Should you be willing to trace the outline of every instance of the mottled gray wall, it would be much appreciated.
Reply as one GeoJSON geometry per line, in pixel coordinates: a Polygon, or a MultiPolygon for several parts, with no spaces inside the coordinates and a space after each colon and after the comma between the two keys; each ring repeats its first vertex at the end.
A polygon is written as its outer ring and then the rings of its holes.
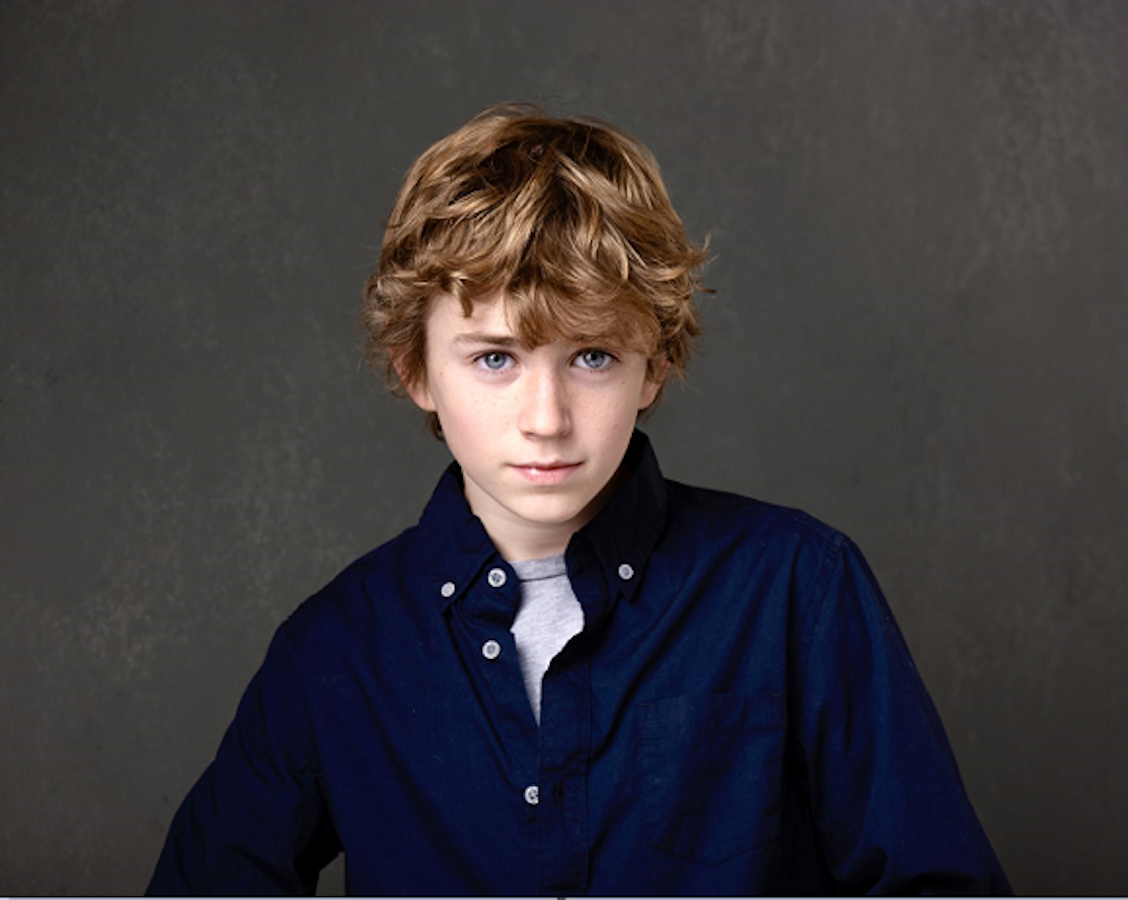
{"type": "Polygon", "coordinates": [[[673,390],[650,427],[669,474],[807,508],[855,536],[877,568],[947,723],[974,801],[1019,892],[1128,892],[1128,614],[1128,4],[1091,0],[776,2],[38,2],[4,1],[0,19],[0,893],[130,893],[142,890],[175,805],[208,761],[276,623],[342,565],[413,521],[445,458],[407,407],[385,397],[359,365],[353,313],[398,179],[416,152],[490,102],[521,97],[616,119],[653,145],[693,235],[712,239],[707,341],[687,387],[673,390]]]}

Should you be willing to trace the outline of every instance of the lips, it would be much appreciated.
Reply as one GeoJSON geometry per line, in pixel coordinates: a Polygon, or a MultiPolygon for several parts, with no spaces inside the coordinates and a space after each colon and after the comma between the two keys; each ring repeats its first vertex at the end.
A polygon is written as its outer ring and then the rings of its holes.
{"type": "Polygon", "coordinates": [[[581,464],[561,461],[554,461],[550,462],[537,462],[514,465],[513,468],[525,479],[536,484],[547,485],[559,484],[566,480],[579,468],[581,464]]]}

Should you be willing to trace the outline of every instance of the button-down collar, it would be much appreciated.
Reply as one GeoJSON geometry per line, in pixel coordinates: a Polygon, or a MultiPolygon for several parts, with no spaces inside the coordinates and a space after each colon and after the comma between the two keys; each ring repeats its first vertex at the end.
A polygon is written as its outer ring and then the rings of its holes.
{"type": "Polygon", "coordinates": [[[607,584],[619,592],[629,601],[634,599],[641,583],[640,576],[666,525],[668,501],[666,484],[648,438],[636,430],[623,462],[630,470],[630,475],[620,489],[597,516],[573,538],[567,553],[570,575],[574,577],[580,572],[589,553],[593,554],[607,584]],[[633,575],[629,579],[622,575],[629,569],[633,575]]]}
{"type": "Polygon", "coordinates": [[[458,465],[453,462],[444,473],[424,511],[420,524],[429,548],[428,559],[429,576],[434,582],[433,594],[441,611],[446,609],[464,595],[478,577],[484,577],[487,564],[493,561],[496,567],[499,556],[481,521],[471,511],[464,497],[462,473],[458,465]]]}

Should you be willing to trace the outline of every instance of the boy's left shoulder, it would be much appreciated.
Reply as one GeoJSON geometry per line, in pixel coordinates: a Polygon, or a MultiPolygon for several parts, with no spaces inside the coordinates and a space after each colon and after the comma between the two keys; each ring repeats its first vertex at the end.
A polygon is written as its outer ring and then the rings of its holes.
{"type": "Polygon", "coordinates": [[[802,510],[775,504],[732,492],[688,485],[667,479],[670,525],[674,528],[699,534],[703,539],[718,540],[743,539],[796,545],[813,545],[825,552],[836,552],[853,542],[842,532],[802,510]]]}

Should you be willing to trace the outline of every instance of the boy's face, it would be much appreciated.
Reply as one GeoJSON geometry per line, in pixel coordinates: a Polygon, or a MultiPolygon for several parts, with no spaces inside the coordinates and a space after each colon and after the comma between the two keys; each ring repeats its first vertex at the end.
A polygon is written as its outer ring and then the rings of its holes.
{"type": "Polygon", "coordinates": [[[611,483],[624,457],[639,412],[655,400],[660,384],[647,378],[646,358],[640,353],[607,346],[575,345],[560,340],[532,349],[519,344],[508,321],[504,301],[477,302],[468,318],[456,298],[444,295],[434,300],[428,319],[425,381],[408,389],[413,400],[424,410],[437,412],[448,447],[462,468],[467,500],[504,557],[513,561],[562,553],[571,535],[593,518],[612,491],[611,483]]]}

